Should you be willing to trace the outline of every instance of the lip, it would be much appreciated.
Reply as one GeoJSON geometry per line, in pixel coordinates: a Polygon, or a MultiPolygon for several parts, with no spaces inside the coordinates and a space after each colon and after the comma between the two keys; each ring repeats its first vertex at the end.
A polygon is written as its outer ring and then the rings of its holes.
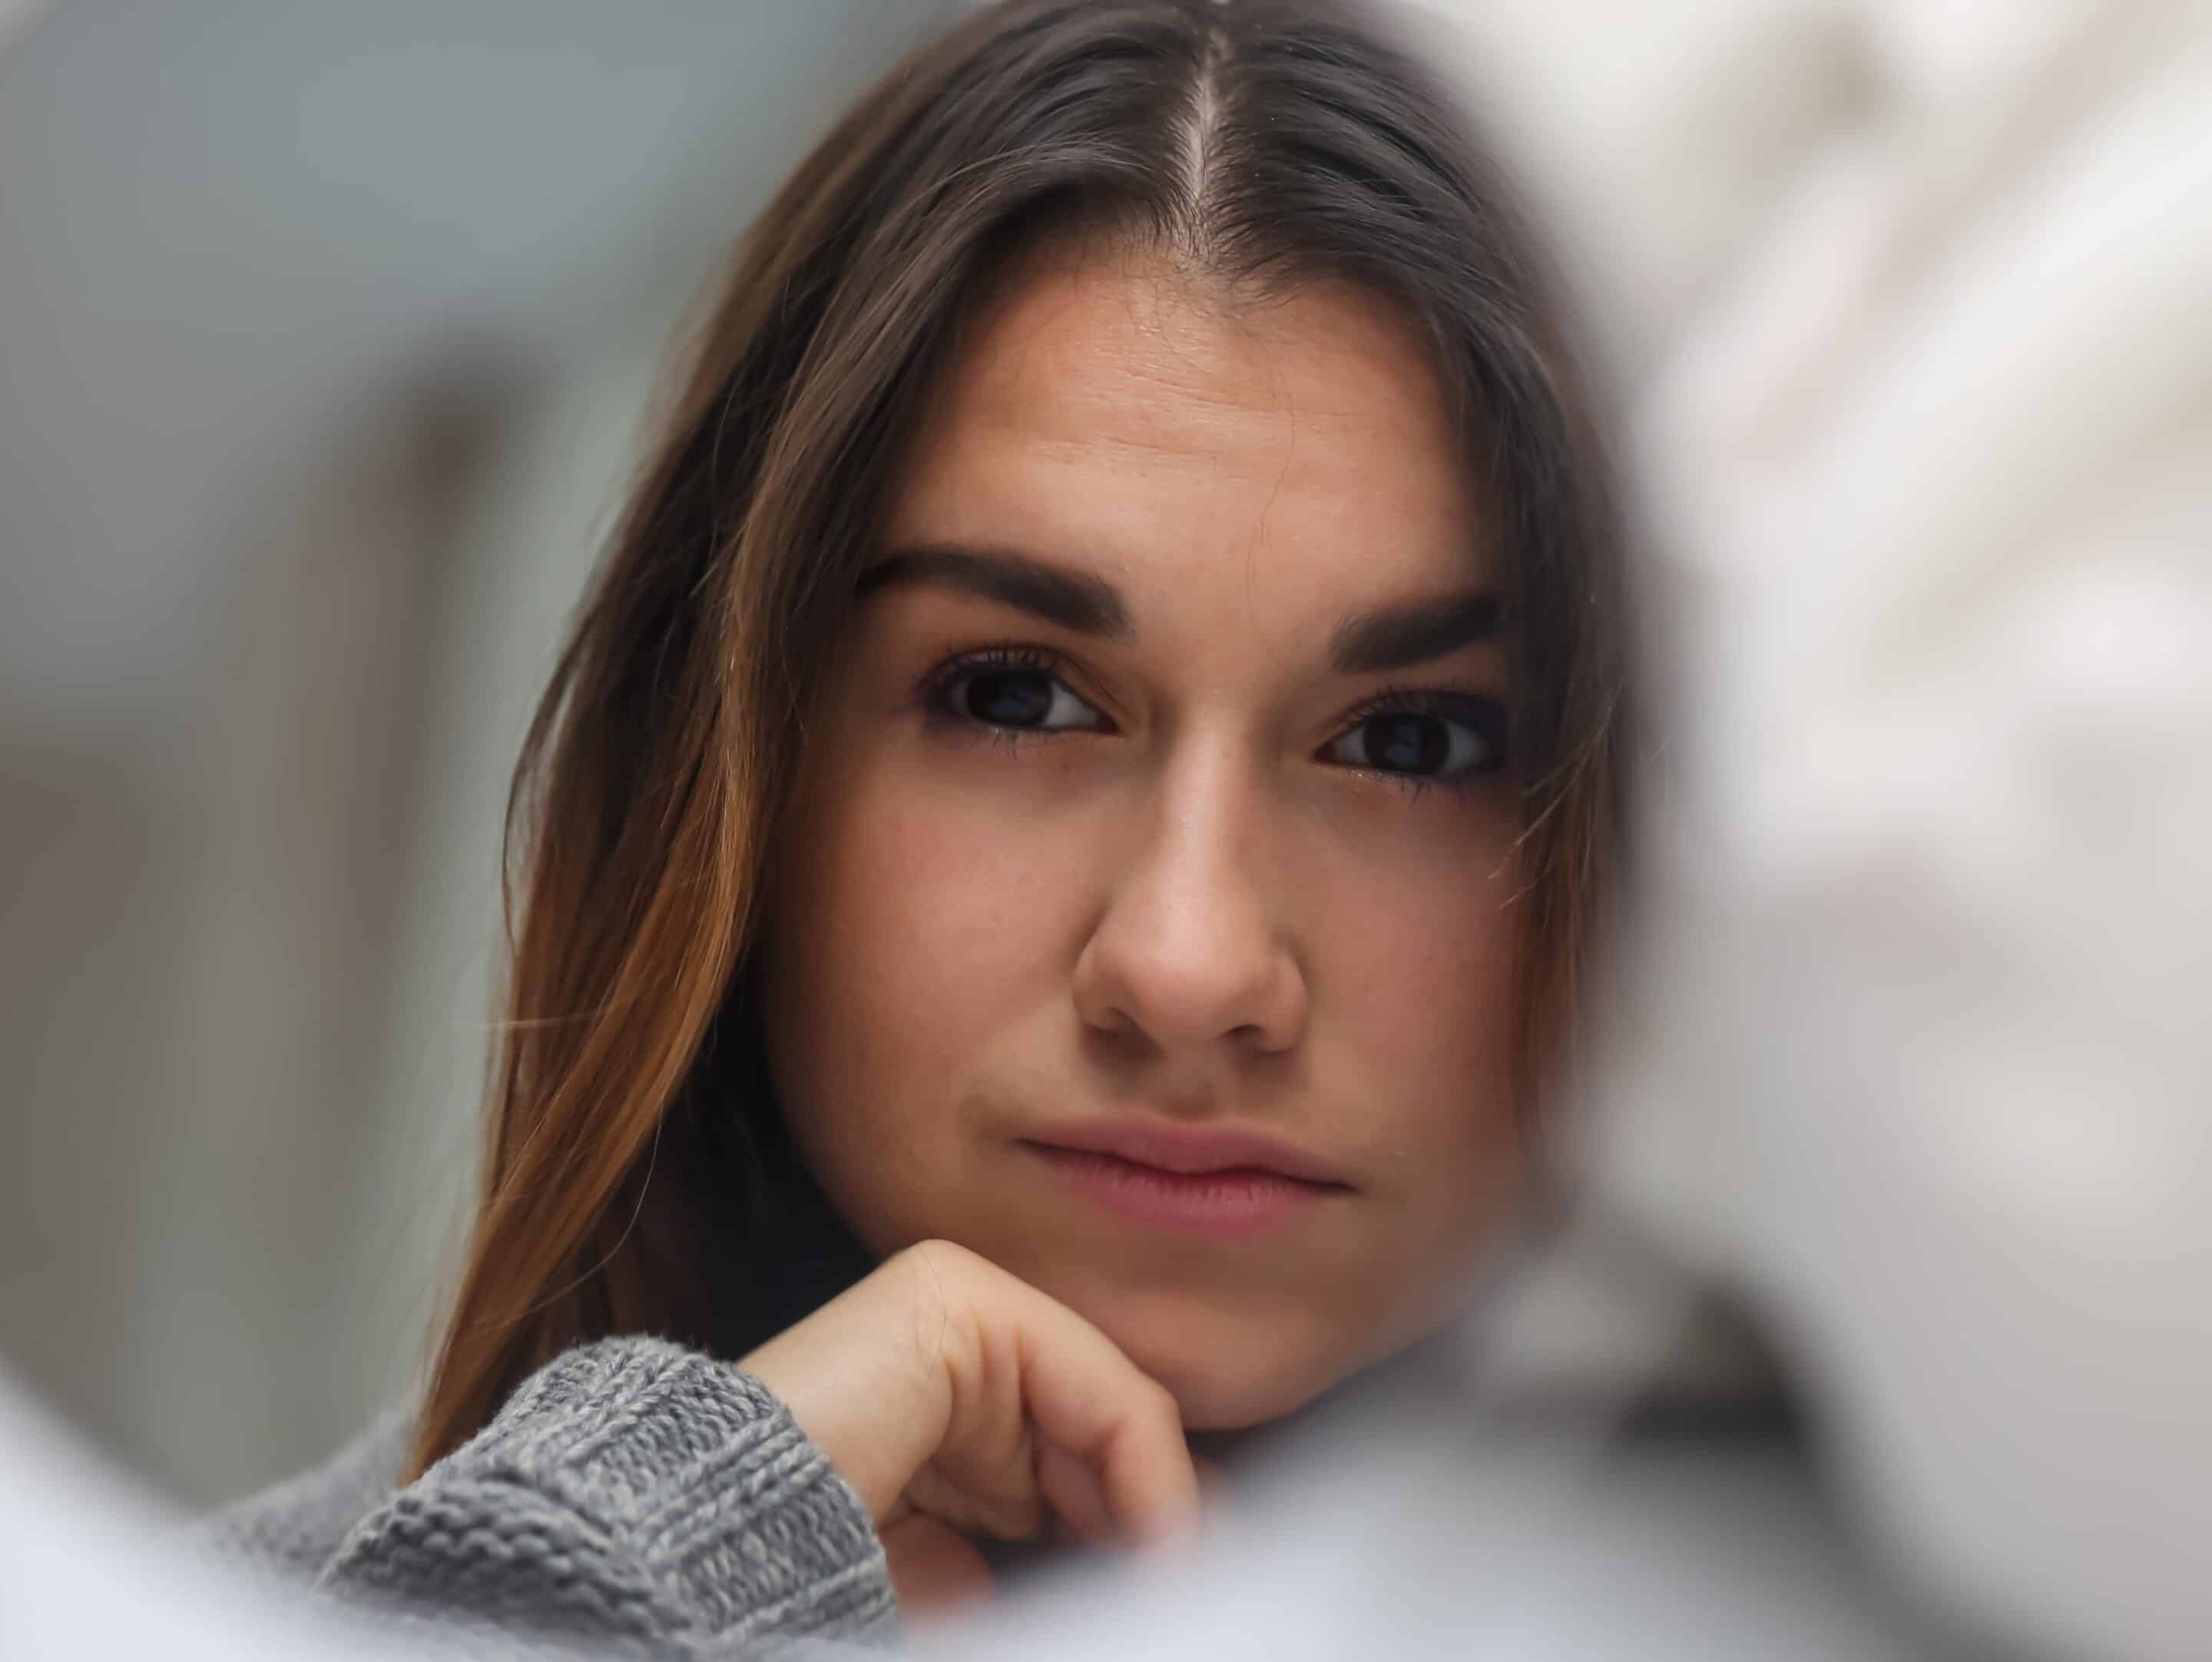
{"type": "Polygon", "coordinates": [[[1279,1139],[1238,1128],[1183,1126],[1123,1121],[1079,1124],[1022,1140],[1023,1146],[1054,1169],[1073,1192],[1126,1219],[1150,1226],[1216,1235],[1246,1235],[1278,1227],[1354,1188],[1324,1162],[1279,1139]]]}

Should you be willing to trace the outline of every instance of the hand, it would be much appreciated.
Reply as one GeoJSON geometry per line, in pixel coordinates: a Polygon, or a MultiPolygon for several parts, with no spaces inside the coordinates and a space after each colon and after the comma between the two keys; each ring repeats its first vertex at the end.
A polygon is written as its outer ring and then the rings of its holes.
{"type": "Polygon", "coordinates": [[[988,1586],[981,1558],[963,1538],[981,1532],[1014,1540],[1034,1537],[1054,1517],[1085,1541],[1145,1544],[1181,1538],[1196,1526],[1199,1486],[1174,1399],[1084,1318],[975,1254],[945,1242],[927,1242],[898,1253],[850,1289],[743,1360],[740,1366],[774,1392],[862,1499],[893,1555],[908,1568],[900,1589],[988,1586]]]}

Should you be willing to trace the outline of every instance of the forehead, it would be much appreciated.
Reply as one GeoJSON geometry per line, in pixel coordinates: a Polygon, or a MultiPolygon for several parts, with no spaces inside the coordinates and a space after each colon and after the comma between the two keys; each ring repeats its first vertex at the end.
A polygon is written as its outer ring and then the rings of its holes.
{"type": "Polygon", "coordinates": [[[1231,306],[1164,263],[1138,256],[1032,260],[970,319],[926,421],[892,513],[893,542],[942,540],[1004,547],[1101,572],[1129,593],[1139,620],[1169,595],[1185,615],[1205,610],[1209,591],[1230,585],[1294,628],[1297,611],[1466,590],[1490,574],[1467,453],[1418,337],[1383,306],[1349,287],[1315,285],[1266,303],[1231,306]]]}

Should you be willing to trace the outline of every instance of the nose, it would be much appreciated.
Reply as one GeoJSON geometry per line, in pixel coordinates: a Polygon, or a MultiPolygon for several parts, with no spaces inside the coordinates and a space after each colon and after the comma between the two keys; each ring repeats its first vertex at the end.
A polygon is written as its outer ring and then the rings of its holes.
{"type": "Polygon", "coordinates": [[[1075,967],[1074,995],[1079,1014],[1089,1027],[1103,1033],[1140,1036],[1169,1057],[1194,1061],[1221,1048],[1268,1053],[1292,1049],[1304,1034],[1310,992],[1297,955],[1272,910],[1252,843],[1261,804],[1231,755],[1196,759],[1177,776],[1166,777],[1149,801],[1136,852],[1119,876],[1075,967]]]}

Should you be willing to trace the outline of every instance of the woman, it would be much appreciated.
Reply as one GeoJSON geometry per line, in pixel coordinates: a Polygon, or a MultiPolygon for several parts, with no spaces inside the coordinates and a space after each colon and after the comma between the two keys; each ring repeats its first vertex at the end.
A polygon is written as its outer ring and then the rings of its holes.
{"type": "Polygon", "coordinates": [[[230,1538],[352,1595],[578,1636],[695,1649],[875,1629],[906,1598],[980,1574],[974,1541],[1060,1526],[1099,1540],[1176,1534],[1194,1506],[1187,1434],[1275,1422],[1430,1331],[1529,1180],[1529,1113],[1556,1070],[1606,895],[1618,799],[1616,570],[1601,470],[1543,269],[1451,106],[1364,17],[1322,0],[1033,0],[985,10],[882,81],[814,152],[751,231],[539,713],[517,785],[520,909],[484,1190],[465,1275],[401,1471],[372,1449],[234,1516],[230,1538]]]}

